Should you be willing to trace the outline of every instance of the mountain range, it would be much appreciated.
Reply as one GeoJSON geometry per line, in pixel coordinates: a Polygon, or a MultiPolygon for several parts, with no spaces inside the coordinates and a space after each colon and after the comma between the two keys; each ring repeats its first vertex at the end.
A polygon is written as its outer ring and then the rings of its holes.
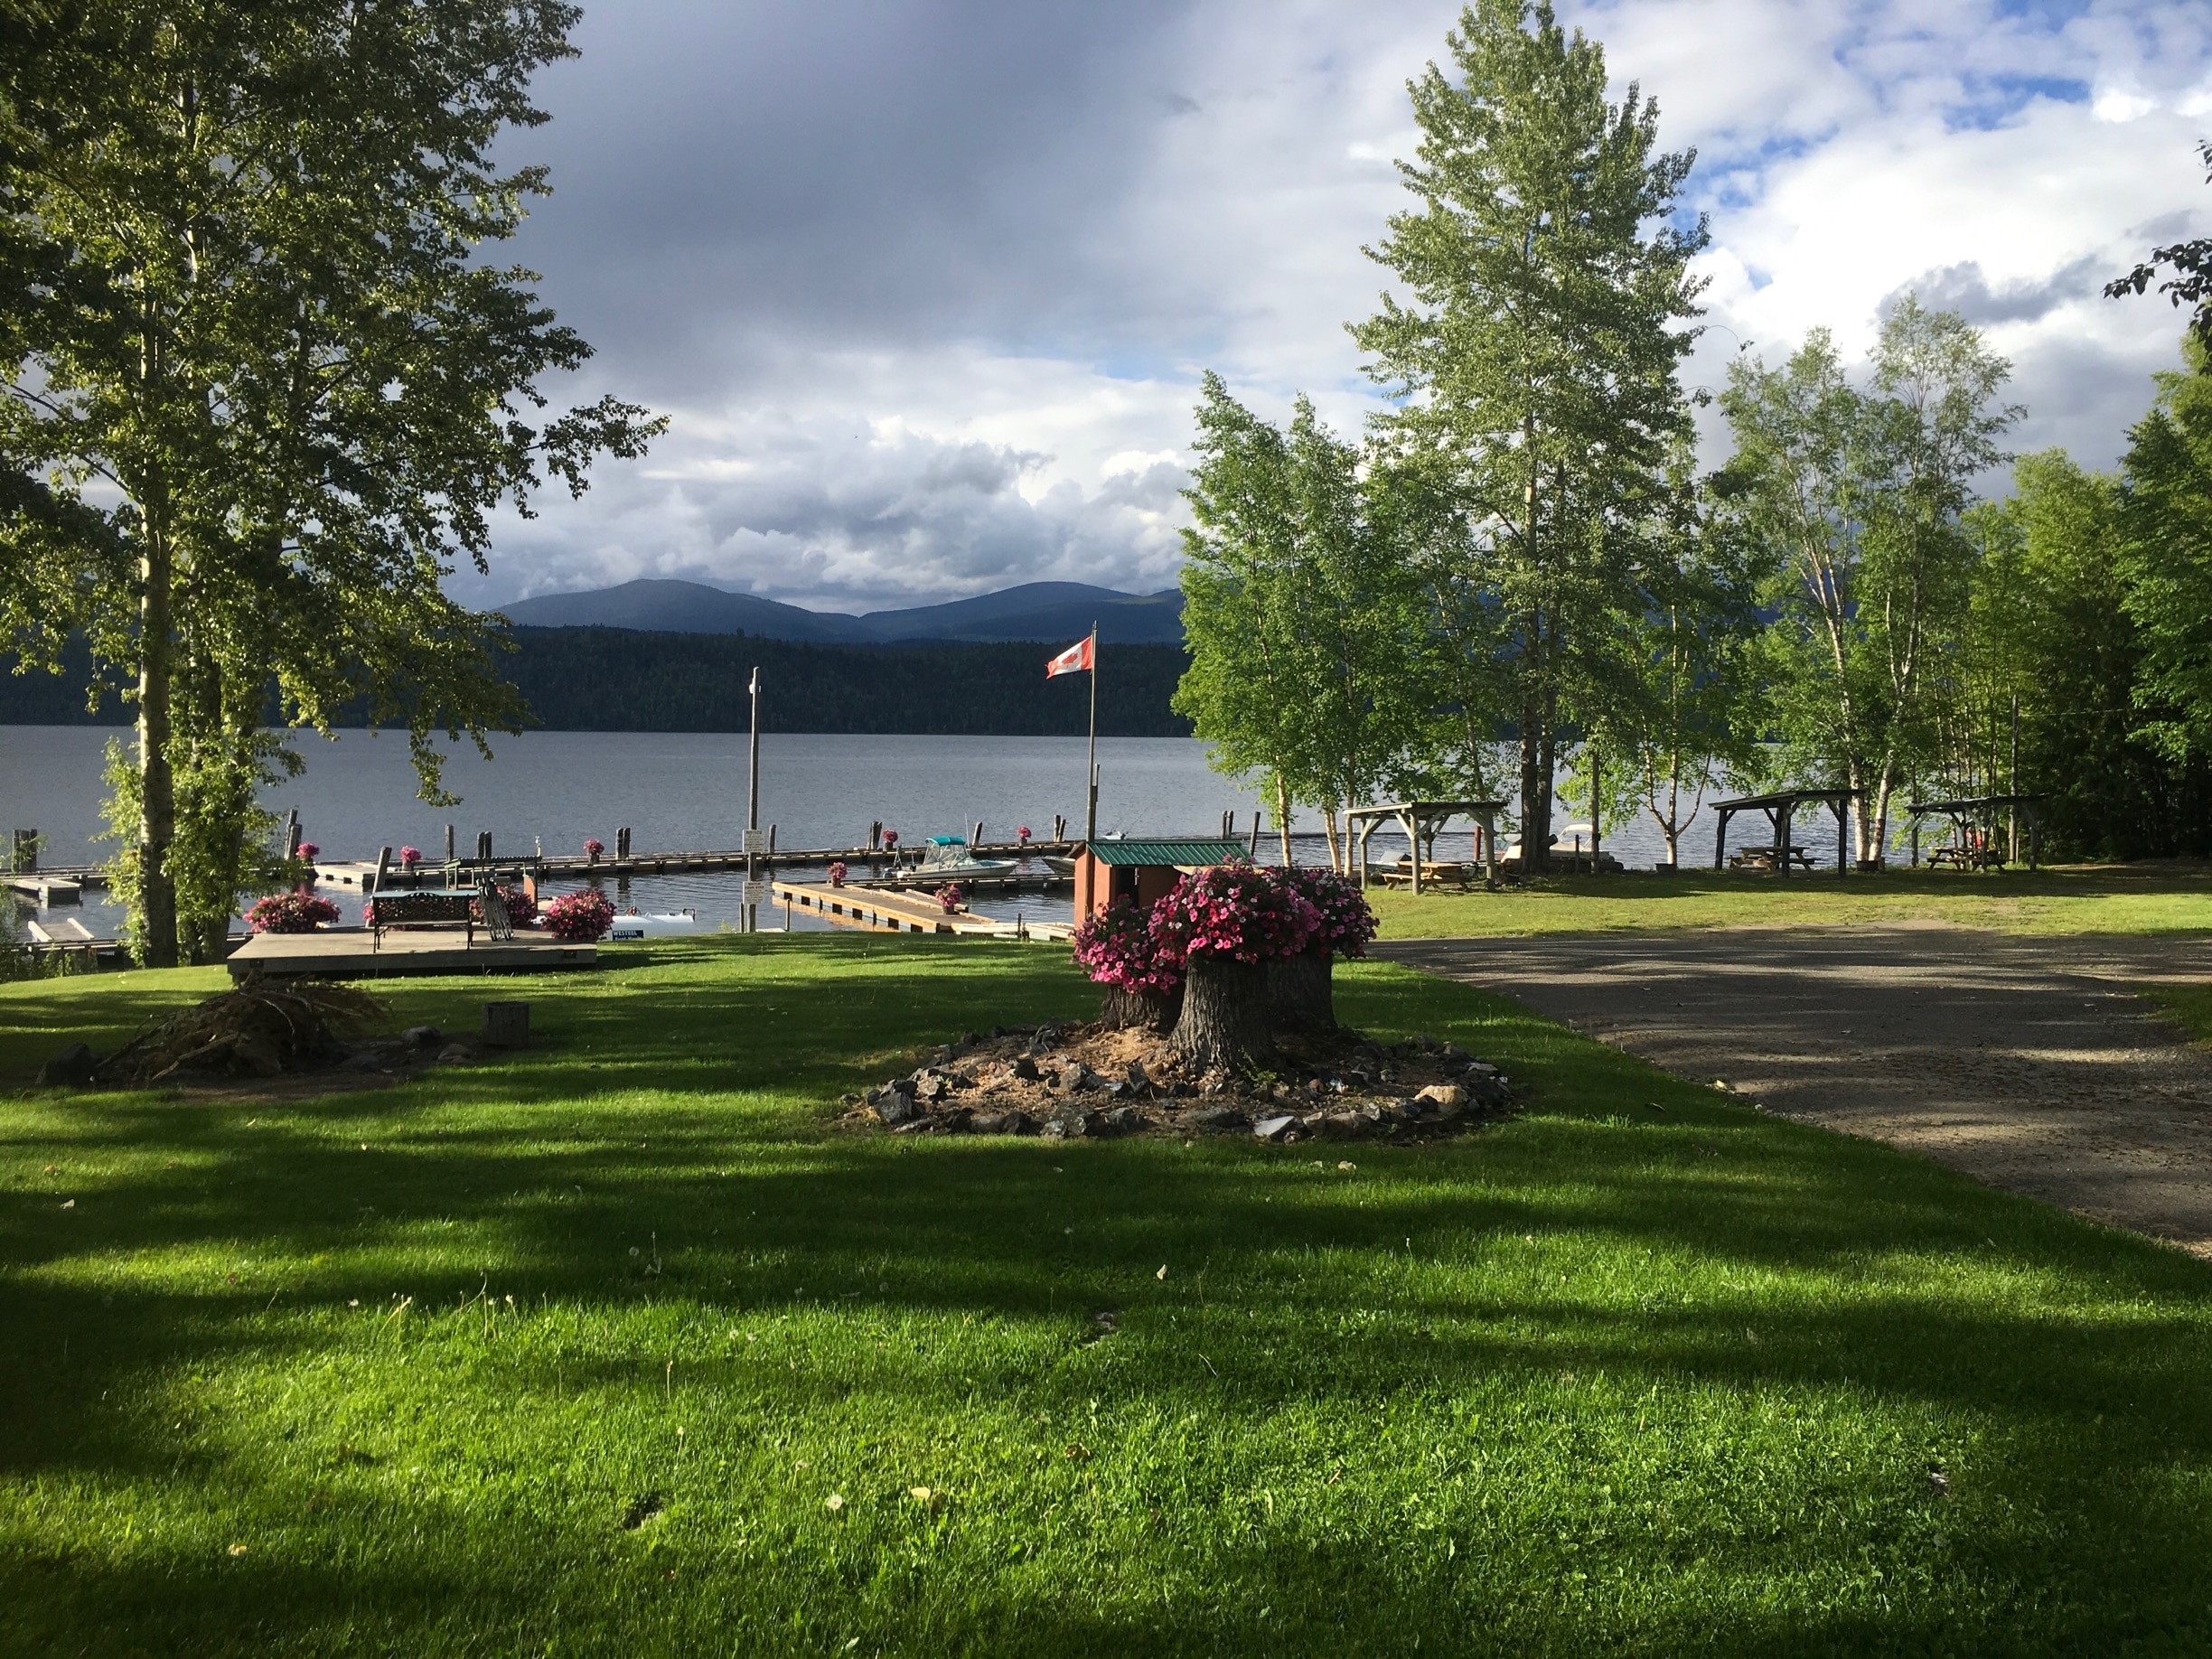
{"type": "Polygon", "coordinates": [[[1182,595],[1177,588],[1138,595],[1078,583],[1036,582],[947,604],[858,614],[825,613],[688,581],[648,577],[598,590],[540,595],[498,607],[515,624],[536,627],[610,627],[651,632],[742,634],[757,638],[825,643],[892,643],[927,641],[1073,642],[1098,624],[1102,643],[1181,644],[1182,595]]]}

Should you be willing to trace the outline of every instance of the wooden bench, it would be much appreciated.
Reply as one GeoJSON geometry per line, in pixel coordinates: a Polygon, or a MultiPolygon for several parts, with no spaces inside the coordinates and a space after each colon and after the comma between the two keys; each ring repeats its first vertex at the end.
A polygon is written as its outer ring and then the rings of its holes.
{"type": "Polygon", "coordinates": [[[372,896],[370,922],[373,951],[380,948],[381,935],[388,931],[445,927],[458,923],[465,929],[464,949],[473,946],[477,895],[470,891],[377,893],[372,896]]]}

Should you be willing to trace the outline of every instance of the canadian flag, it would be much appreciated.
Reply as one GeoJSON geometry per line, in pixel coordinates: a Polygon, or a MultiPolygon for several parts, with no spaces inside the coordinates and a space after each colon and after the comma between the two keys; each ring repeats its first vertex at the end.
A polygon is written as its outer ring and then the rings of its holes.
{"type": "Polygon", "coordinates": [[[1047,679],[1067,673],[1093,670],[1093,636],[1087,637],[1047,661],[1047,679]]]}

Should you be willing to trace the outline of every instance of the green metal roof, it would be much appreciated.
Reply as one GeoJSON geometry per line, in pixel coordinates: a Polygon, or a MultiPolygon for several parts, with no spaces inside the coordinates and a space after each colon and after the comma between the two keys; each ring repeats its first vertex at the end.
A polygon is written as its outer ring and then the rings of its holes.
{"type": "Polygon", "coordinates": [[[1088,848],[1101,863],[1111,867],[1142,866],[1152,867],[1213,866],[1248,857],[1246,843],[1233,839],[1102,839],[1087,844],[1088,848]]]}

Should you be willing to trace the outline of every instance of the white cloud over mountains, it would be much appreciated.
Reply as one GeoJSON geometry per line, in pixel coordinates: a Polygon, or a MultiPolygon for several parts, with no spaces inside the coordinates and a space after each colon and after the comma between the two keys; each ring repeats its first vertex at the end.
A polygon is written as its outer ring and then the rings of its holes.
{"type": "MultiPolygon", "coordinates": [[[[1198,373],[1210,367],[1272,414],[1303,389],[1346,428],[1376,406],[1342,324],[1371,311],[1383,274],[1360,253],[1405,199],[1392,162],[1414,144],[1403,82],[1441,54],[1457,7],[1422,1],[1218,0],[1204,5],[899,0],[834,7],[603,0],[577,34],[586,56],[544,80],[553,125],[515,139],[515,155],[550,162],[558,195],[539,207],[519,253],[547,274],[546,295],[601,351],[576,393],[613,389],[671,414],[674,428],[642,464],[606,469],[587,498],[505,526],[484,599],[657,575],[687,576],[829,609],[914,604],[1042,578],[1152,590],[1175,579],[1181,474],[1198,373]]],[[[2212,131],[2212,10],[2199,4],[1999,5],[1987,0],[1620,0],[1561,7],[1606,45],[1616,80],[1659,98],[1664,142],[1701,151],[1691,195],[1711,217],[1710,319],[1689,378],[1713,386],[1741,345],[1776,357],[1820,323],[1862,352],[1883,305],[1908,287],[1968,314],[2015,363],[2019,449],[2063,443],[2086,462],[2109,464],[2149,398],[2149,373],[2174,362],[2179,319],[2160,302],[2104,300],[2100,286],[2159,242],[2212,227],[2212,200],[2192,145],[2212,131]]]]}

